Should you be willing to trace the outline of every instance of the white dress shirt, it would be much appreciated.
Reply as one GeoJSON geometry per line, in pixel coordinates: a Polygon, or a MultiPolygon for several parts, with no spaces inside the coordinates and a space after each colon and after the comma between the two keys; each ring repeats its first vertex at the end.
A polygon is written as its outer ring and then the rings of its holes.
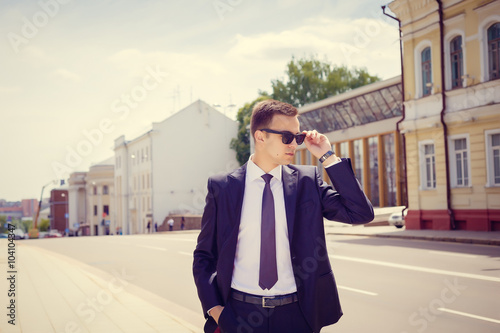
{"type": "Polygon", "coordinates": [[[297,290],[292,267],[284,198],[282,178],[282,169],[281,165],[269,172],[273,177],[270,184],[274,199],[275,207],[276,252],[277,258],[278,282],[269,290],[263,290],[259,285],[260,250],[261,240],[261,227],[262,199],[265,182],[261,176],[266,173],[254,163],[251,156],[247,164],[244,195],[242,209],[231,288],[250,294],[265,296],[290,294],[297,290]]]}

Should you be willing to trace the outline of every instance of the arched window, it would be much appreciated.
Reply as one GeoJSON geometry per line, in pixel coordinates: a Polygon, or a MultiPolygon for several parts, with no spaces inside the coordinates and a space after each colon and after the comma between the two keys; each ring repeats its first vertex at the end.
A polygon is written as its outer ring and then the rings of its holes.
{"type": "Polygon", "coordinates": [[[421,52],[421,59],[422,81],[422,88],[423,96],[426,96],[431,94],[432,86],[432,77],[431,54],[431,49],[432,48],[428,47],[421,52]]]}
{"type": "Polygon", "coordinates": [[[495,23],[487,30],[488,44],[488,59],[489,79],[491,80],[500,79],[500,23],[495,23]]]}
{"type": "Polygon", "coordinates": [[[452,84],[452,89],[457,88],[462,88],[463,63],[462,36],[456,36],[450,43],[450,53],[452,84]]]}

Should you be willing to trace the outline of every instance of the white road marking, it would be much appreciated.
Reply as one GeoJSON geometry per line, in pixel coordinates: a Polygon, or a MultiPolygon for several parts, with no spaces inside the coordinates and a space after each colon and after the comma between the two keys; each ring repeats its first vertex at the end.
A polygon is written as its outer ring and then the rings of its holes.
{"type": "Polygon", "coordinates": [[[192,257],[193,255],[193,253],[184,252],[180,251],[177,252],[180,254],[190,256],[192,257]]]}
{"type": "Polygon", "coordinates": [[[342,286],[339,285],[337,288],[346,290],[360,293],[372,296],[376,296],[379,294],[371,292],[358,289],[342,286]]]}
{"type": "Polygon", "coordinates": [[[432,254],[436,254],[443,255],[460,257],[467,258],[476,258],[479,256],[466,254],[447,252],[443,251],[427,251],[432,254]]]}
{"type": "Polygon", "coordinates": [[[441,311],[450,313],[463,316],[481,320],[486,321],[492,322],[493,323],[500,324],[500,320],[475,315],[458,311],[448,309],[444,308],[436,308],[441,311]]]}
{"type": "Polygon", "coordinates": [[[110,241],[107,241],[108,245],[109,244],[124,245],[129,246],[132,244],[128,242],[110,241]]]}
{"type": "Polygon", "coordinates": [[[145,245],[135,245],[138,247],[146,248],[151,249],[163,251],[167,251],[167,249],[162,247],[158,247],[145,245]]]}
{"type": "Polygon", "coordinates": [[[423,272],[444,275],[449,275],[454,276],[474,279],[488,281],[496,282],[500,282],[500,278],[481,275],[465,273],[444,270],[401,264],[361,258],[356,258],[344,256],[334,255],[329,255],[329,257],[333,259],[350,261],[383,266],[389,267],[423,272]]]}

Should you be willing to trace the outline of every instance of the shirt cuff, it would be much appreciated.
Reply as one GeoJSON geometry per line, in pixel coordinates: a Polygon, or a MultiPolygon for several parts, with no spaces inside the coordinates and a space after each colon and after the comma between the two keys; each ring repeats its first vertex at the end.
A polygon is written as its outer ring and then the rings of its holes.
{"type": "Polygon", "coordinates": [[[329,165],[324,166],[325,168],[325,169],[330,167],[336,164],[337,164],[342,161],[342,159],[338,157],[337,156],[337,161],[334,162],[329,164],[329,165]]]}
{"type": "Polygon", "coordinates": [[[207,311],[208,316],[211,316],[210,313],[211,310],[220,305],[217,305],[211,308],[207,311]]]}

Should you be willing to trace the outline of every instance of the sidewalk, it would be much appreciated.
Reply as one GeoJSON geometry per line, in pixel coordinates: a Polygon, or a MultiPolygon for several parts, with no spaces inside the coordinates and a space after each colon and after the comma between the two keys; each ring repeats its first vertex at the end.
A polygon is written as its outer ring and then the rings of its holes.
{"type": "Polygon", "coordinates": [[[7,278],[11,275],[7,266],[7,240],[3,239],[0,242],[0,265],[3,275],[0,281],[0,290],[3,310],[0,326],[0,332],[47,333],[52,332],[75,333],[93,332],[100,333],[128,332],[133,333],[162,332],[187,333],[200,332],[201,330],[130,292],[133,287],[127,280],[126,272],[118,272],[113,276],[96,275],[84,264],[80,264],[74,260],[15,240],[15,297],[7,298],[8,291],[11,286],[7,278]],[[15,302],[15,326],[8,323],[8,306],[13,298],[15,302]]]}
{"type": "Polygon", "coordinates": [[[393,238],[416,240],[424,240],[450,242],[500,246],[500,232],[483,232],[454,230],[406,230],[404,227],[400,229],[393,226],[383,225],[372,226],[368,225],[362,225],[354,226],[328,221],[325,220],[325,230],[327,235],[344,235],[372,237],[393,238]]]}

